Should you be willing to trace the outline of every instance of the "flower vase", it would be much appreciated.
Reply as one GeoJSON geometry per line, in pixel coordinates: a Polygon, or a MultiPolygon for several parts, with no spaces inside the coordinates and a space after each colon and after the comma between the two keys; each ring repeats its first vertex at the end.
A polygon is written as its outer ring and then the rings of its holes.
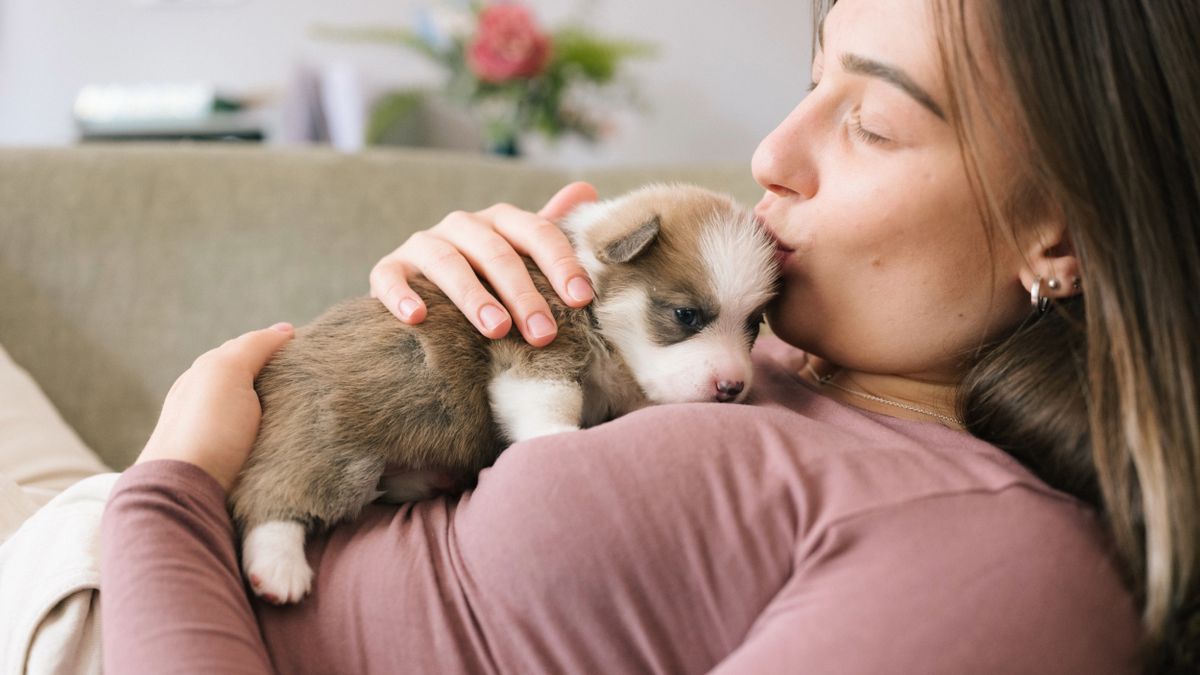
{"type": "Polygon", "coordinates": [[[508,157],[517,157],[521,156],[520,139],[521,121],[520,102],[514,99],[511,92],[507,92],[503,95],[486,97],[473,102],[473,112],[479,124],[486,151],[494,155],[508,157]]]}
{"type": "Polygon", "coordinates": [[[516,158],[521,156],[521,151],[518,134],[509,134],[505,135],[489,137],[487,145],[487,151],[491,154],[504,157],[516,158]]]}

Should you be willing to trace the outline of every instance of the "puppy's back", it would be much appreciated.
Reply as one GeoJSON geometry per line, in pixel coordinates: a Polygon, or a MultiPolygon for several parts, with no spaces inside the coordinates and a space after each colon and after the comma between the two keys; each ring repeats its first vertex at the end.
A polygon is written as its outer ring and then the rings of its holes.
{"type": "Polygon", "coordinates": [[[229,498],[235,519],[243,528],[267,520],[292,519],[316,525],[355,515],[380,475],[388,465],[419,471],[431,470],[447,474],[467,486],[481,469],[491,464],[507,444],[492,414],[487,387],[499,363],[530,358],[575,362],[587,348],[584,333],[590,329],[586,311],[573,309],[561,302],[544,276],[527,260],[537,288],[546,296],[559,327],[559,336],[548,348],[531,348],[515,329],[498,342],[480,335],[457,307],[429,281],[419,277],[410,284],[428,306],[427,319],[414,327],[397,320],[377,299],[364,297],[344,300],[298,331],[295,339],[278,352],[255,381],[263,412],[257,443],[229,498]]]}
{"type": "Polygon", "coordinates": [[[456,453],[437,451],[446,444],[442,438],[426,437],[452,424],[459,428],[484,426],[481,419],[486,416],[486,384],[477,376],[487,368],[486,341],[444,296],[436,297],[421,289],[429,307],[427,321],[412,327],[396,319],[376,298],[354,298],[335,305],[313,323],[299,330],[295,339],[263,371],[256,383],[264,407],[263,435],[276,433],[275,423],[300,421],[288,413],[276,414],[273,406],[298,412],[304,405],[315,405],[314,414],[304,416],[308,424],[321,425],[319,438],[340,432],[353,434],[361,443],[382,450],[402,443],[406,460],[420,468],[439,463],[442,454],[448,462],[456,453]]]}

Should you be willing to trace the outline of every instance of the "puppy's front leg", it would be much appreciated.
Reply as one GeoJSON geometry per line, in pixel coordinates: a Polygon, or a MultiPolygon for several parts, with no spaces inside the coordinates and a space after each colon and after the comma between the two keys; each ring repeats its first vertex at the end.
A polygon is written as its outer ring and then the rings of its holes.
{"type": "Polygon", "coordinates": [[[511,368],[498,373],[489,384],[489,396],[492,409],[507,439],[512,443],[535,437],[579,429],[582,418],[583,396],[582,388],[578,382],[534,377],[517,373],[511,368]]]}

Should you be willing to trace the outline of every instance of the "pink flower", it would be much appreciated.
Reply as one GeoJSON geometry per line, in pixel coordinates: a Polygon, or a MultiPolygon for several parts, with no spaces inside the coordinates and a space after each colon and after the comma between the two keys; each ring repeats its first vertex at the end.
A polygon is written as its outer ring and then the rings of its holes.
{"type": "Polygon", "coordinates": [[[497,83],[519,78],[529,78],[540,74],[548,61],[550,53],[550,38],[539,30],[530,13],[522,6],[506,3],[487,6],[480,12],[478,32],[468,49],[467,60],[472,71],[483,81],[497,83]]]}

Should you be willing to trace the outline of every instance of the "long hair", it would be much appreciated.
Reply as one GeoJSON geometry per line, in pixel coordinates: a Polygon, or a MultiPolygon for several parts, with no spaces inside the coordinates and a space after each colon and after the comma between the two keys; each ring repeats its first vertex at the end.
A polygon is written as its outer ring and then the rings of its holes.
{"type": "MultiPolygon", "coordinates": [[[[1116,554],[1142,612],[1144,665],[1151,673],[1200,672],[1200,39],[1200,3],[1195,0],[993,0],[989,3],[936,2],[935,23],[960,146],[987,227],[1020,227],[1022,216],[1050,211],[1065,222],[1080,263],[1083,293],[1031,318],[999,342],[979,346],[959,390],[958,410],[971,433],[1011,453],[1051,485],[1091,503],[1106,521],[1116,554]],[[983,176],[975,137],[979,125],[996,121],[971,117],[969,110],[986,110],[983,59],[990,57],[1014,95],[1015,128],[1028,172],[1016,194],[1000,195],[997,176],[983,176]]],[[[819,14],[833,2],[817,2],[819,14]]]]}

